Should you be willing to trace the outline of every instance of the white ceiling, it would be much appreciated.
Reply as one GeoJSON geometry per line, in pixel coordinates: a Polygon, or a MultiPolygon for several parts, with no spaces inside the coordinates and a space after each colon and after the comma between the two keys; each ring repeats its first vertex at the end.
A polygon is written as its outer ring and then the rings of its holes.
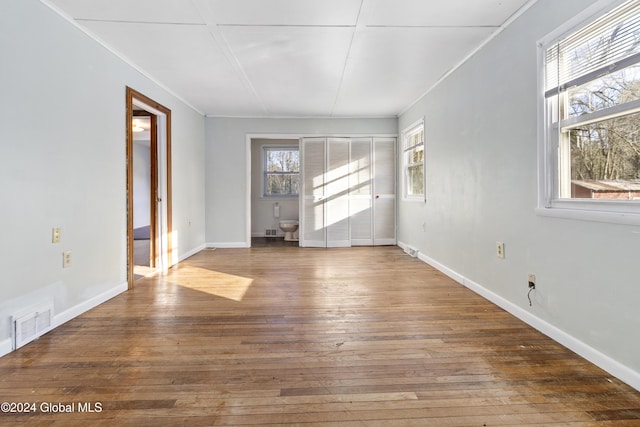
{"type": "Polygon", "coordinates": [[[72,18],[92,35],[203,114],[211,116],[293,117],[386,117],[398,115],[521,11],[533,2],[527,0],[42,0],[72,18]]]}

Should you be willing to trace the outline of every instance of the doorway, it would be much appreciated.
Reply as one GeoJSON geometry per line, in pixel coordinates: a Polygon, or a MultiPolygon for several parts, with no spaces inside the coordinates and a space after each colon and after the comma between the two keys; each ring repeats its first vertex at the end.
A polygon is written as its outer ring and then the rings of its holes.
{"type": "Polygon", "coordinates": [[[297,229],[287,234],[280,226],[280,221],[294,222],[299,221],[299,180],[300,172],[299,149],[299,138],[278,137],[253,137],[249,139],[250,169],[250,247],[298,246],[297,229]]]}
{"type": "Polygon", "coordinates": [[[157,206],[155,202],[158,196],[157,168],[158,164],[157,135],[157,116],[146,111],[134,105],[132,129],[133,135],[133,154],[132,158],[133,168],[133,226],[134,280],[153,274],[158,264],[157,259],[158,238],[157,215],[157,206]]]}
{"type": "Polygon", "coordinates": [[[127,278],[129,289],[132,289],[136,278],[157,271],[166,270],[172,263],[171,214],[171,111],[160,104],[127,86],[126,97],[126,115],[127,137],[126,148],[127,170],[127,278]],[[137,136],[145,134],[146,138],[137,136]]]}

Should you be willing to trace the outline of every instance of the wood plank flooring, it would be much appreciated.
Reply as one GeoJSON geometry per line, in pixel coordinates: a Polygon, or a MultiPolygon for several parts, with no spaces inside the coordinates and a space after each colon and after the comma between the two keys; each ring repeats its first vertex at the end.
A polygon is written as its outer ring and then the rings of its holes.
{"type": "Polygon", "coordinates": [[[135,288],[82,315],[19,350],[0,359],[0,402],[36,403],[36,413],[0,413],[0,425],[59,426],[201,426],[206,425],[411,426],[640,426],[640,393],[631,388],[415,258],[408,257],[397,247],[322,249],[281,247],[269,248],[204,250],[171,270],[166,276],[140,279],[135,288]],[[70,405],[71,413],[46,412],[48,403],[70,405]]]}

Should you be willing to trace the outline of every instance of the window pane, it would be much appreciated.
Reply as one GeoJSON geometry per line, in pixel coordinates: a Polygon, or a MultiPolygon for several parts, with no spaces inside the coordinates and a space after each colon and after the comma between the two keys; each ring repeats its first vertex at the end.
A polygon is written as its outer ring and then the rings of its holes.
{"type": "Polygon", "coordinates": [[[408,135],[407,136],[405,140],[405,148],[409,148],[419,144],[422,144],[424,141],[424,129],[421,129],[417,131],[408,135]]]}
{"type": "Polygon", "coordinates": [[[424,168],[422,164],[419,165],[408,167],[407,174],[408,172],[407,181],[407,195],[424,195],[424,168]]]}
{"type": "Polygon", "coordinates": [[[550,90],[599,70],[603,70],[640,52],[640,45],[638,41],[638,33],[640,29],[640,3],[636,1],[627,2],[567,37],[549,47],[546,53],[546,90],[550,90]]]}
{"type": "Polygon", "coordinates": [[[411,163],[422,163],[424,159],[424,146],[419,146],[412,150],[412,156],[411,163]]]}
{"type": "Polygon", "coordinates": [[[571,181],[571,198],[598,198],[624,200],[632,200],[640,197],[640,112],[628,115],[610,119],[571,129],[568,133],[568,141],[570,145],[571,181]]]}
{"type": "Polygon", "coordinates": [[[266,173],[266,195],[297,195],[299,188],[299,174],[272,174],[266,173]]]}
{"type": "Polygon", "coordinates": [[[423,163],[424,157],[424,146],[418,146],[405,152],[405,163],[407,166],[411,166],[423,163]]]}
{"type": "Polygon", "coordinates": [[[635,65],[630,67],[594,80],[584,85],[573,88],[568,91],[569,103],[569,108],[567,112],[567,117],[574,117],[611,107],[620,104],[635,100],[640,98],[640,65],[635,65]]]}
{"type": "Polygon", "coordinates": [[[270,150],[270,149],[266,151],[266,170],[269,172],[299,172],[299,150],[270,150]]]}

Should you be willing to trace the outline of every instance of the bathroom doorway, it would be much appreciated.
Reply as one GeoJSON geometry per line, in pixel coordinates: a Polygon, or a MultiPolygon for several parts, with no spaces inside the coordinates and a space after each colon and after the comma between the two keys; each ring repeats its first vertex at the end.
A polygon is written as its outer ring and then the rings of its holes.
{"type": "Polygon", "coordinates": [[[251,164],[250,229],[252,247],[287,246],[298,247],[298,234],[296,224],[299,220],[300,159],[299,154],[299,139],[290,137],[274,138],[264,138],[252,137],[250,141],[251,164]]]}

